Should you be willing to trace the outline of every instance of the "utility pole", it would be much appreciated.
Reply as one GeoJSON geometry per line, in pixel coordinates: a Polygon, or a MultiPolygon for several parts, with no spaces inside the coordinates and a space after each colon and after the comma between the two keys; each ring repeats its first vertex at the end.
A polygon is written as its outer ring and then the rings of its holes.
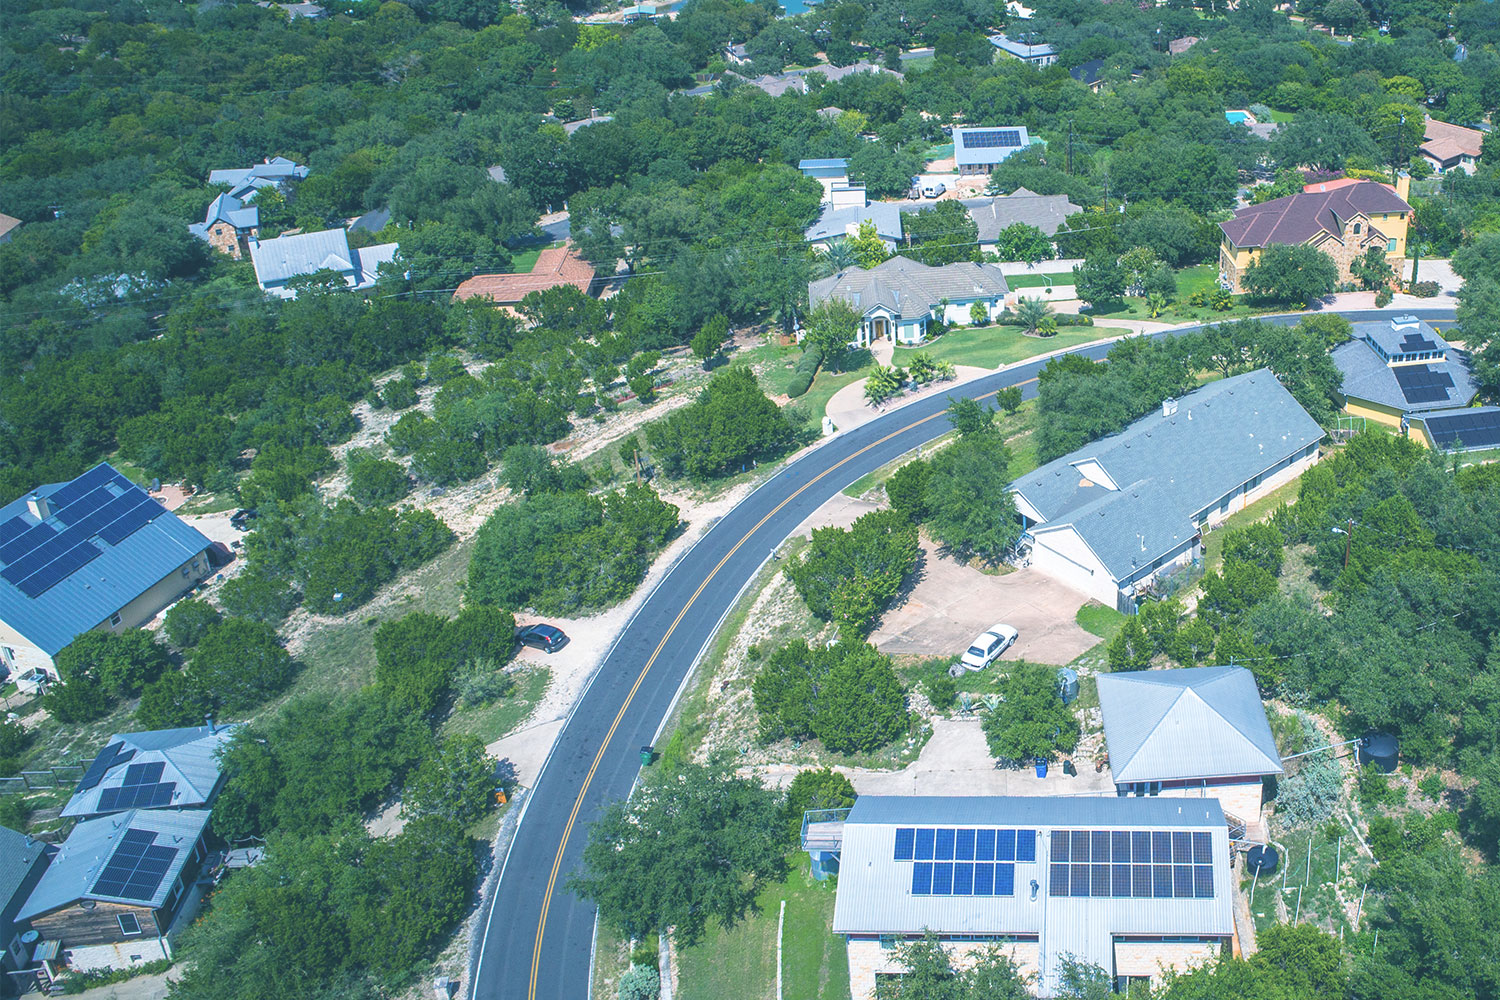
{"type": "Polygon", "coordinates": [[[1103,176],[1103,210],[1107,214],[1109,206],[1109,179],[1107,169],[1103,176]]]}
{"type": "Polygon", "coordinates": [[[1397,182],[1397,175],[1398,165],[1400,161],[1400,153],[1401,139],[1406,119],[1405,113],[1400,115],[1399,124],[1393,139],[1392,182],[1394,186],[1397,182]]]}
{"type": "Polygon", "coordinates": [[[1350,552],[1350,545],[1352,537],[1352,530],[1356,526],[1353,518],[1348,518],[1346,528],[1341,528],[1335,527],[1331,529],[1334,534],[1344,534],[1346,541],[1343,569],[1347,570],[1349,562],[1350,552]]]}
{"type": "Polygon", "coordinates": [[[1068,134],[1066,167],[1066,173],[1070,176],[1073,172],[1073,118],[1070,117],[1068,123],[1069,130],[1068,134]]]}

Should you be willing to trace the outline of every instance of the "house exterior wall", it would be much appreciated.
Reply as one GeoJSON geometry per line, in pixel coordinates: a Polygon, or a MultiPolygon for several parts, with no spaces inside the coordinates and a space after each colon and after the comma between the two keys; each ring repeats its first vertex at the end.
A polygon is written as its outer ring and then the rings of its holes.
{"type": "Polygon", "coordinates": [[[1031,558],[1032,565],[1042,572],[1064,584],[1110,607],[1115,607],[1118,599],[1118,587],[1112,576],[1073,528],[1066,527],[1034,534],[1031,558]]]}
{"type": "Polygon", "coordinates": [[[174,958],[169,939],[143,935],[125,942],[66,948],[69,968],[82,972],[126,969],[159,960],[174,958]]]}
{"type": "MultiPolygon", "coordinates": [[[[846,946],[850,978],[851,1000],[874,1000],[877,974],[900,974],[905,969],[896,959],[895,950],[882,944],[878,938],[871,936],[850,937],[846,946]]],[[[1000,950],[1015,962],[1023,976],[1036,976],[1039,969],[1038,957],[1039,946],[1036,941],[1020,941],[1000,944],[1000,950]]],[[[992,942],[943,940],[943,944],[955,967],[962,969],[974,964],[978,957],[992,946],[992,942]]]]}
{"type": "Polygon", "coordinates": [[[208,243],[217,251],[225,253],[238,260],[248,253],[248,240],[258,237],[258,229],[239,230],[225,221],[220,220],[209,227],[206,233],[208,243]]]}
{"type": "MultiPolygon", "coordinates": [[[[1339,239],[1322,233],[1308,242],[1329,255],[1338,267],[1340,283],[1355,282],[1349,266],[1355,258],[1363,255],[1370,246],[1385,245],[1387,261],[1392,265],[1394,275],[1399,275],[1404,265],[1408,225],[1408,213],[1377,213],[1371,216],[1360,215],[1344,223],[1344,231],[1339,239]],[[1372,226],[1387,239],[1383,245],[1380,239],[1370,237],[1368,228],[1372,226]],[[1355,222],[1362,228],[1359,234],[1352,233],[1355,222]]],[[[1221,276],[1234,293],[1244,293],[1243,277],[1246,269],[1260,258],[1263,248],[1236,248],[1225,235],[1222,239],[1219,260],[1221,276]]]]}
{"type": "Polygon", "coordinates": [[[1299,453],[1281,461],[1255,479],[1241,485],[1211,506],[1194,521],[1201,525],[1214,526],[1271,491],[1298,477],[1318,460],[1318,446],[1315,442],[1299,453]]]}
{"type": "Polygon", "coordinates": [[[1142,782],[1116,784],[1116,792],[1121,796],[1155,795],[1162,797],[1195,798],[1217,798],[1226,814],[1255,827],[1260,826],[1264,784],[1260,775],[1249,775],[1206,779],[1188,779],[1155,783],[1142,782]]]}
{"type": "Polygon", "coordinates": [[[1352,397],[1346,397],[1345,411],[1352,416],[1362,417],[1372,422],[1396,429],[1401,428],[1402,411],[1393,407],[1367,400],[1362,400],[1352,397]]]}
{"type": "Polygon", "coordinates": [[[10,670],[12,677],[40,669],[55,677],[57,674],[53,658],[40,648],[32,643],[5,622],[0,621],[0,658],[10,670]]]}
{"type": "Polygon", "coordinates": [[[31,919],[30,924],[47,939],[62,941],[65,948],[99,945],[123,944],[128,947],[153,939],[165,931],[165,924],[169,922],[167,916],[149,908],[97,901],[92,909],[83,909],[77,902],[31,919]],[[121,933],[118,918],[122,914],[135,915],[141,929],[141,934],[128,937],[121,933]]]}
{"type": "Polygon", "coordinates": [[[1223,942],[1217,939],[1206,941],[1163,941],[1116,939],[1114,945],[1115,975],[1159,979],[1163,970],[1182,972],[1213,961],[1221,951],[1223,942]]]}

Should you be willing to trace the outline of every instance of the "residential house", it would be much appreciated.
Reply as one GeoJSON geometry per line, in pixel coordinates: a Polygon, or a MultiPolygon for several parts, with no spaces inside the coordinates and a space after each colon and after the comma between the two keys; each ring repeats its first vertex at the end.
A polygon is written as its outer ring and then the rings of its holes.
{"type": "Polygon", "coordinates": [[[1010,226],[1018,223],[1033,226],[1049,237],[1055,235],[1067,218],[1082,210],[1063,195],[1039,195],[1025,188],[1019,188],[1011,194],[979,199],[966,199],[961,201],[976,225],[979,248],[985,252],[996,252],[999,234],[1010,226]]]}
{"type": "Polygon", "coordinates": [[[40,880],[58,850],[53,846],[0,825],[0,995],[7,995],[6,982],[17,988],[30,985],[31,975],[15,976],[17,972],[26,969],[31,959],[30,950],[22,940],[22,934],[29,929],[26,923],[18,919],[19,912],[40,880]]]}
{"type": "Polygon", "coordinates": [[[962,175],[987,174],[993,171],[994,167],[1016,152],[1029,146],[1032,141],[1025,126],[1007,127],[979,127],[969,126],[953,128],[954,156],[958,171],[962,175]]]}
{"type": "Polygon", "coordinates": [[[741,66],[748,65],[752,60],[749,54],[745,43],[733,43],[725,45],[722,55],[726,63],[731,66],[741,66]]]}
{"type": "Polygon", "coordinates": [[[1158,578],[1201,556],[1201,531],[1297,476],[1315,462],[1323,431],[1267,368],[1210,383],[1119,431],[1047,463],[1011,484],[1032,566],[1078,591],[1126,613],[1134,613],[1138,596],[1149,590],[1158,578]]]}
{"type": "Polygon", "coordinates": [[[864,183],[849,181],[847,160],[842,158],[802,159],[797,166],[803,175],[817,180],[823,189],[823,205],[827,208],[839,209],[864,208],[868,202],[864,183]]]}
{"type": "Polygon", "coordinates": [[[393,263],[399,244],[393,243],[360,248],[350,248],[345,230],[335,229],[282,236],[272,240],[250,242],[249,247],[258,285],[267,293],[283,299],[295,298],[296,290],[289,285],[293,279],[326,270],[336,272],[350,289],[367,290],[377,283],[379,265],[393,263]]]}
{"type": "Polygon", "coordinates": [[[589,293],[595,278],[595,270],[576,250],[571,244],[543,250],[529,273],[480,275],[464,280],[454,293],[454,299],[484,298],[499,306],[516,306],[527,294],[561,286],[572,286],[585,294],[589,293]]]}
{"type": "Polygon", "coordinates": [[[1070,70],[1070,77],[1086,86],[1096,94],[1104,84],[1103,72],[1105,65],[1105,60],[1101,58],[1088,61],[1070,70]]]}
{"type": "Polygon", "coordinates": [[[241,259],[249,250],[249,242],[259,237],[259,211],[257,206],[227,193],[221,193],[209,205],[203,223],[189,224],[189,232],[207,242],[217,251],[228,254],[235,259],[241,259]]]}
{"type": "Polygon", "coordinates": [[[45,485],[0,508],[0,658],[17,675],[40,670],[56,678],[55,656],[80,634],[98,628],[119,632],[138,627],[210,575],[212,542],[104,462],[72,481],[45,485]]]}
{"type": "Polygon", "coordinates": [[[1322,188],[1271,200],[1237,210],[1233,219],[1219,224],[1223,235],[1220,258],[1220,281],[1235,292],[1242,292],[1245,271],[1268,246],[1305,244],[1326,252],[1337,264],[1340,284],[1356,281],[1350,265],[1373,247],[1382,249],[1396,274],[1400,272],[1405,253],[1408,221],[1412,210],[1406,199],[1411,178],[1402,174],[1395,189],[1370,181],[1358,181],[1340,186],[1313,185],[1322,188]]]}
{"type": "Polygon", "coordinates": [[[903,974],[895,948],[933,932],[957,965],[994,946],[1010,957],[1041,998],[1058,995],[1063,962],[1068,958],[1102,967],[1121,992],[1164,974],[1212,962],[1234,937],[1234,880],[1227,826],[1219,801],[1069,796],[1043,797],[930,797],[860,796],[841,824],[828,824],[825,834],[838,842],[839,874],[832,929],[845,939],[853,1000],[873,1000],[882,981],[903,974]]]}
{"type": "Polygon", "coordinates": [[[0,243],[5,243],[10,241],[15,230],[22,225],[22,221],[8,214],[0,213],[0,243]]]}
{"type": "Polygon", "coordinates": [[[231,739],[236,726],[210,726],[160,730],[113,735],[89,767],[60,814],[66,818],[92,818],[137,808],[174,809],[210,806],[223,782],[219,756],[231,739]]]}
{"type": "Polygon", "coordinates": [[[1442,122],[1427,116],[1425,126],[1424,141],[1420,148],[1420,155],[1431,164],[1439,174],[1457,168],[1471,175],[1476,171],[1485,133],[1478,130],[1442,122]]]}
{"type": "Polygon", "coordinates": [[[273,186],[284,193],[288,192],[292,181],[304,179],[308,173],[308,168],[281,156],[275,156],[246,168],[217,169],[210,172],[208,180],[210,185],[228,185],[230,194],[243,200],[249,200],[257,190],[273,186]]]}
{"type": "MultiPolygon", "coordinates": [[[[1479,389],[1470,371],[1467,356],[1453,347],[1432,326],[1410,314],[1383,321],[1354,323],[1352,339],[1335,348],[1330,356],[1343,375],[1342,391],[1347,413],[1405,433],[1410,421],[1420,415],[1436,415],[1472,404],[1479,389]]],[[[1435,423],[1423,421],[1424,433],[1416,438],[1427,443],[1460,425],[1450,423],[1445,429],[1441,418],[1435,423]]]]}
{"type": "Polygon", "coordinates": [[[1241,666],[1213,666],[1100,674],[1097,679],[1110,769],[1119,795],[1211,798],[1219,800],[1231,825],[1242,829],[1242,839],[1264,840],[1265,832],[1261,817],[1265,778],[1280,775],[1284,770],[1253,675],[1241,666]]]}
{"type": "Polygon", "coordinates": [[[1451,452],[1465,452],[1500,448],[1500,406],[1484,406],[1409,414],[1408,419],[1409,435],[1430,448],[1451,452]]]}
{"type": "Polygon", "coordinates": [[[835,298],[847,301],[862,318],[852,344],[865,348],[876,339],[889,338],[900,344],[923,343],[930,322],[937,320],[950,323],[970,324],[972,305],[981,304],[988,320],[994,320],[1003,309],[1008,287],[1003,274],[995,267],[967,262],[929,266],[898,255],[868,270],[853,268],[809,284],[810,306],[835,298]]]}
{"type": "Polygon", "coordinates": [[[864,205],[839,208],[826,205],[820,218],[805,231],[805,238],[816,249],[824,249],[838,240],[857,235],[862,224],[871,223],[888,253],[894,253],[903,238],[902,218],[903,210],[899,204],[875,202],[864,205]]]}
{"type": "Polygon", "coordinates": [[[1057,60],[1057,51],[1052,45],[1036,41],[1028,34],[1024,40],[1014,40],[1003,34],[997,34],[989,37],[990,42],[998,51],[1002,57],[1016,59],[1038,67],[1053,65],[1057,60]]]}
{"type": "Polygon", "coordinates": [[[210,810],[135,810],[83,821],[74,828],[20,910],[19,917],[40,932],[44,941],[58,941],[70,967],[77,970],[122,969],[173,956],[168,937],[206,852],[204,843],[210,810]]]}

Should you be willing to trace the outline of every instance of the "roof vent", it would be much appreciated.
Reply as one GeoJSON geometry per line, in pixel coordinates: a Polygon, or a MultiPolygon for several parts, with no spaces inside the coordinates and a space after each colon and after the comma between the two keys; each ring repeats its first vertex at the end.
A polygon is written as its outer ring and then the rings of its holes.
{"type": "Polygon", "coordinates": [[[1167,397],[1162,404],[1163,417],[1170,417],[1176,414],[1178,407],[1178,401],[1172,397],[1167,397]]]}
{"type": "Polygon", "coordinates": [[[31,514],[39,520],[46,520],[53,512],[49,499],[33,491],[26,499],[27,507],[31,514]]]}

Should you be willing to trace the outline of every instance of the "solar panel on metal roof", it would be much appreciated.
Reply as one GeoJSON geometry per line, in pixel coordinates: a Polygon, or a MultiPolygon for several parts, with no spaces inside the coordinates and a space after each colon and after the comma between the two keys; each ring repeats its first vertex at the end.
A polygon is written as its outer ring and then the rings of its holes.
{"type": "Polygon", "coordinates": [[[115,473],[106,465],[102,464],[86,472],[81,476],[56,490],[49,498],[55,506],[65,506],[74,502],[80,497],[94,489],[117,478],[115,473]]]}
{"type": "Polygon", "coordinates": [[[27,519],[22,515],[17,515],[0,524],[0,552],[6,546],[18,539],[25,531],[30,530],[31,526],[27,519]]]}
{"type": "Polygon", "coordinates": [[[1460,415],[1426,418],[1426,426],[1439,448],[1449,448],[1458,443],[1467,448],[1484,448],[1500,446],[1500,410],[1480,413],[1468,413],[1460,415]]]}
{"type": "Polygon", "coordinates": [[[966,130],[962,133],[962,143],[965,148],[973,149],[988,148],[1017,148],[1021,146],[1020,131],[1013,129],[987,129],[975,131],[966,130]]]}
{"type": "Polygon", "coordinates": [[[131,829],[125,832],[110,861],[100,874],[91,891],[95,895],[111,896],[124,899],[148,900],[153,897],[178,854],[178,850],[155,844],[156,832],[131,829]]]}
{"type": "Polygon", "coordinates": [[[134,750],[124,751],[124,742],[116,741],[107,745],[96,757],[76,787],[75,793],[84,791],[96,787],[110,768],[114,766],[118,755],[120,760],[127,760],[134,754],[134,750]]]}

